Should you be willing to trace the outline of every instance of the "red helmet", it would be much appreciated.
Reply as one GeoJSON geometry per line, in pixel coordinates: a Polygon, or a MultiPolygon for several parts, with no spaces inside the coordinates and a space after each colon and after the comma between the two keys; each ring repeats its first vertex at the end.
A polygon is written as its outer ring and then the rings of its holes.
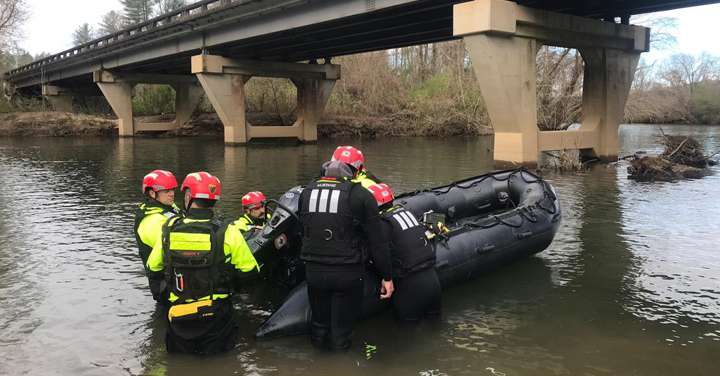
{"type": "Polygon", "coordinates": [[[176,179],[172,173],[168,171],[162,170],[154,170],[146,175],[143,179],[142,184],[142,192],[146,193],[149,188],[156,192],[175,188],[178,186],[176,179]]]}
{"type": "Polygon", "coordinates": [[[394,198],[392,192],[387,185],[383,184],[376,184],[366,188],[371,192],[375,198],[379,206],[393,201],[394,198]]]}
{"type": "Polygon", "coordinates": [[[206,172],[196,172],[194,173],[188,174],[182,184],[181,191],[185,192],[185,189],[190,189],[190,196],[193,198],[216,200],[220,200],[221,188],[219,180],[214,176],[206,172]]]}
{"type": "Polygon", "coordinates": [[[248,193],[242,197],[242,204],[245,209],[254,209],[263,206],[265,202],[265,197],[263,193],[259,191],[253,191],[248,193]]]}
{"type": "Polygon", "coordinates": [[[355,148],[351,146],[339,146],[333,154],[331,161],[339,161],[347,164],[352,166],[359,171],[362,170],[364,163],[364,158],[362,152],[355,148]]]}

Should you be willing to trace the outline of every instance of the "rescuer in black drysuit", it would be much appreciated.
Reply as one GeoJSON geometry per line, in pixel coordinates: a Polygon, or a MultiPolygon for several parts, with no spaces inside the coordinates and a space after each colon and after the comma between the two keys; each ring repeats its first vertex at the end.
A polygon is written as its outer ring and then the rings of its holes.
{"type": "Polygon", "coordinates": [[[312,312],[311,338],[314,345],[323,347],[327,345],[334,350],[349,350],[351,343],[351,336],[362,306],[367,262],[369,255],[382,277],[381,299],[389,298],[393,292],[392,271],[388,244],[383,234],[377,204],[371,193],[360,184],[352,181],[359,171],[346,161],[340,160],[327,165],[325,176],[314,178],[300,195],[298,211],[302,236],[301,259],[306,262],[306,277],[308,285],[308,295],[312,312]],[[362,250],[363,238],[367,238],[369,253],[362,250]]]}
{"type": "Polygon", "coordinates": [[[441,309],[441,286],[434,267],[436,260],[435,250],[428,242],[425,227],[419,223],[412,213],[404,209],[402,205],[393,205],[393,196],[391,190],[384,184],[377,184],[367,188],[375,198],[379,206],[384,233],[389,242],[393,267],[393,278],[396,288],[393,300],[394,315],[396,319],[406,321],[417,321],[429,314],[438,314],[441,309]]]}

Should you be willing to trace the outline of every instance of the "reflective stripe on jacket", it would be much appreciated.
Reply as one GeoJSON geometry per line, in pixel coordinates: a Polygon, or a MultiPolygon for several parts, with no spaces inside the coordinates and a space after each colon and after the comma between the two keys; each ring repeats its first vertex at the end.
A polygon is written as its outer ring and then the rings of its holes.
{"type": "MultiPolygon", "coordinates": [[[[228,226],[224,236],[224,244],[223,249],[226,257],[225,262],[233,264],[235,271],[246,272],[250,272],[254,269],[259,270],[259,266],[241,233],[239,226],[233,223],[228,226]]],[[[159,272],[164,270],[164,251],[162,242],[156,242],[148,259],[147,263],[147,267],[150,271],[159,272]]],[[[230,294],[213,294],[212,300],[227,298],[230,294]]],[[[197,219],[185,218],[184,222],[189,223],[196,221],[210,221],[206,219],[197,219]]],[[[169,299],[172,303],[178,299],[176,295],[171,293],[169,299]]],[[[200,300],[206,300],[211,299],[210,295],[197,299],[200,300]]]]}

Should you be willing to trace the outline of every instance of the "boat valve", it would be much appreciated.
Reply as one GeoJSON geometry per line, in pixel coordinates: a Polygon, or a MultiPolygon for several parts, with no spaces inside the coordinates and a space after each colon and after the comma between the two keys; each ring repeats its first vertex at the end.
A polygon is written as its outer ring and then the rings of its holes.
{"type": "Polygon", "coordinates": [[[531,236],[533,234],[532,231],[526,231],[516,235],[517,238],[522,239],[531,236]]]}

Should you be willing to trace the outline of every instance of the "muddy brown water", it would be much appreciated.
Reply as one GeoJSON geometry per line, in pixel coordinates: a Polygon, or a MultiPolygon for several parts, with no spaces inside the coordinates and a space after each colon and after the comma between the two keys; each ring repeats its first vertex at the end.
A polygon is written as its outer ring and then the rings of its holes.
{"type": "MultiPolygon", "coordinates": [[[[364,319],[357,327],[353,349],[348,355],[334,356],[313,350],[305,336],[257,342],[250,335],[286,294],[274,286],[260,285],[245,289],[233,300],[241,330],[236,350],[216,356],[171,356],[165,353],[163,320],[148,293],[132,235],[132,214],[141,201],[140,182],[144,174],[155,168],[169,169],[179,176],[198,170],[210,171],[221,179],[223,192],[218,211],[226,217],[239,217],[243,193],[258,189],[275,198],[294,185],[306,183],[339,144],[352,143],[364,150],[369,168],[398,192],[432,186],[483,173],[491,169],[492,137],[439,139],[411,138],[364,140],[322,140],[316,145],[259,144],[248,147],[224,147],[219,140],[179,139],[0,139],[0,177],[0,374],[17,375],[289,375],[564,375],[720,375],[720,173],[698,180],[663,183],[635,182],[626,178],[625,165],[599,166],[578,175],[545,175],[555,186],[563,206],[563,224],[552,246],[542,253],[490,275],[444,292],[443,316],[412,331],[397,327],[388,313],[364,319]]],[[[635,125],[621,127],[621,155],[637,150],[656,151],[661,132],[654,126],[635,125]]],[[[720,126],[664,126],[665,133],[693,133],[710,151],[720,150],[720,126]]]]}

